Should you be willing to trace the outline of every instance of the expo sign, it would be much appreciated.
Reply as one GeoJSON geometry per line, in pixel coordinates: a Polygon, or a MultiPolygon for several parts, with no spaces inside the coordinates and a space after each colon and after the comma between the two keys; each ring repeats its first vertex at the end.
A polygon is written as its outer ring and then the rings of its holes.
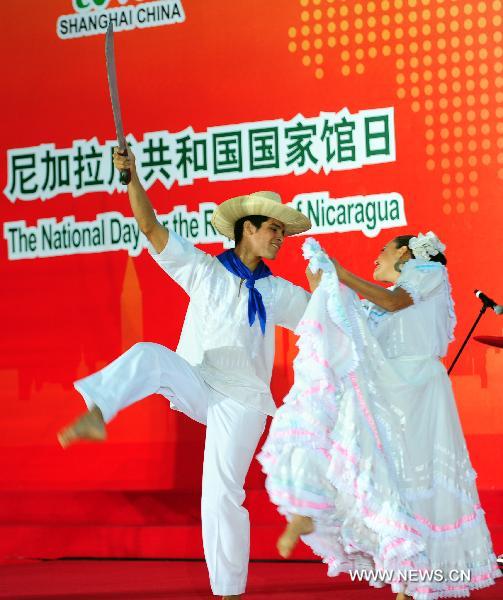
{"type": "Polygon", "coordinates": [[[185,15],[181,0],[163,0],[149,1],[137,0],[133,3],[129,0],[71,0],[75,13],[58,16],[56,29],[58,37],[62,39],[80,38],[105,33],[109,23],[112,22],[115,31],[121,31],[180,23],[185,22],[185,15]]]}

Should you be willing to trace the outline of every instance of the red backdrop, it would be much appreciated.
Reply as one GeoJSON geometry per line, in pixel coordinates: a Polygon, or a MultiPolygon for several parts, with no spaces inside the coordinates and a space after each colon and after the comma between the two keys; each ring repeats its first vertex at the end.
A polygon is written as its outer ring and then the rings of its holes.
{"type": "MultiPolygon", "coordinates": [[[[262,0],[252,2],[183,0],[184,22],[116,32],[115,41],[125,131],[139,141],[148,132],[206,131],[209,127],[277,120],[290,121],[300,113],[307,119],[347,109],[352,116],[363,110],[393,108],[395,160],[350,168],[248,177],[198,178],[191,184],[166,186],[159,179],[149,187],[149,196],[160,214],[184,204],[188,211],[254,190],[273,189],[290,202],[299,193],[328,192],[331,199],[392,193],[402,195],[407,225],[389,229],[372,238],[359,231],[320,233],[320,242],[347,267],[369,279],[380,247],[395,234],[434,230],[445,243],[459,322],[448,359],[452,358],[481,306],[471,291],[477,286],[496,298],[503,298],[501,263],[501,183],[503,172],[501,1],[451,3],[435,0],[353,2],[262,0]]],[[[110,441],[104,446],[84,446],[63,452],[54,437],[59,427],[84,408],[72,385],[72,381],[103,366],[137,341],[150,340],[175,348],[187,303],[184,293],[157,267],[145,251],[133,258],[124,250],[17,259],[9,257],[7,229],[0,246],[1,294],[0,388],[2,412],[0,419],[0,485],[7,490],[62,489],[197,489],[204,430],[170,411],[165,400],[156,396],[129,409],[110,426],[110,441]]],[[[15,198],[14,157],[49,143],[60,149],[73,148],[76,140],[96,140],[99,145],[115,138],[104,63],[104,35],[98,34],[62,39],[57,32],[57,20],[64,15],[89,19],[93,1],[54,0],[49,3],[27,0],[1,3],[0,14],[5,27],[0,42],[3,75],[1,156],[2,221],[35,227],[40,219],[74,216],[76,221],[91,221],[110,210],[131,216],[126,194],[82,189],[56,193],[42,201],[42,161],[24,187],[37,187],[32,199],[15,198]]],[[[481,488],[503,488],[501,465],[503,354],[471,341],[452,376],[461,416],[481,488]]],[[[295,351],[293,336],[279,330],[273,389],[279,403],[291,383],[291,361],[295,351]]],[[[305,286],[299,239],[290,239],[273,266],[274,272],[305,286]]],[[[478,329],[480,334],[502,334],[502,321],[490,311],[478,329]]],[[[102,10],[137,10],[147,2],[110,0],[102,10]]],[[[222,250],[219,242],[200,246],[212,254],[222,250]]],[[[257,472],[250,484],[262,485],[257,472]]]]}

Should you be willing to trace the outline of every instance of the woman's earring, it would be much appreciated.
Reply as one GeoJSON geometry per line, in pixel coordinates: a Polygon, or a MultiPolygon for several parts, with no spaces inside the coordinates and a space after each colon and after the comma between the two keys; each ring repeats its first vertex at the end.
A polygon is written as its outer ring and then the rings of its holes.
{"type": "Polygon", "coordinates": [[[394,270],[398,272],[399,273],[401,273],[403,266],[404,265],[406,261],[400,260],[394,263],[394,270]]]}

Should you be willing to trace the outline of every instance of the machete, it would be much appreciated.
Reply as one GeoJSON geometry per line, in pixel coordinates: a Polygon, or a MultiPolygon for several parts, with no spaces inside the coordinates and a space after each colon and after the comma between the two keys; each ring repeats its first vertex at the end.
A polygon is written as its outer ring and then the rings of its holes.
{"type": "MultiPolygon", "coordinates": [[[[106,65],[109,87],[116,132],[119,149],[119,153],[123,156],[127,156],[127,143],[124,136],[120,106],[116,71],[113,32],[113,26],[110,20],[106,33],[105,44],[106,65]]],[[[120,180],[122,184],[127,185],[131,179],[131,173],[129,169],[120,170],[120,180]]]]}

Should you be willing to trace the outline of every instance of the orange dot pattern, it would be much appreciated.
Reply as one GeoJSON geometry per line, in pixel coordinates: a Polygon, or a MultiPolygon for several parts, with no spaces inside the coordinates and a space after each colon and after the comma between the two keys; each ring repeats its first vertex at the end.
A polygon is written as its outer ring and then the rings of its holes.
{"type": "Polygon", "coordinates": [[[288,29],[288,50],[300,54],[302,64],[313,71],[315,78],[322,80],[328,68],[336,67],[344,77],[364,74],[372,65],[372,60],[390,56],[395,66],[396,97],[409,102],[412,112],[424,114],[425,164],[427,170],[439,172],[442,184],[443,212],[447,214],[479,211],[479,172],[494,163],[498,165],[498,177],[503,180],[503,36],[503,0],[448,2],[441,0],[378,0],[347,2],[331,0],[300,0],[300,23],[288,29]]]}

